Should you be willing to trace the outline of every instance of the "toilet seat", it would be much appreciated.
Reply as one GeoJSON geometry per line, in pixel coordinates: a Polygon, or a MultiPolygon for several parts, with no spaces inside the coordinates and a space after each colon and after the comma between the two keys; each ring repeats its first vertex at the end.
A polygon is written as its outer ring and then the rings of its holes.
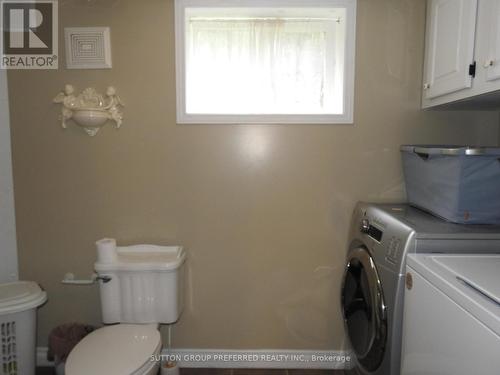
{"type": "Polygon", "coordinates": [[[108,326],[98,329],[85,337],[71,352],[66,362],[65,369],[66,375],[133,375],[146,374],[160,364],[151,360],[151,356],[158,355],[161,350],[161,337],[156,324],[137,325],[133,324],[117,324],[119,325],[108,326]]]}

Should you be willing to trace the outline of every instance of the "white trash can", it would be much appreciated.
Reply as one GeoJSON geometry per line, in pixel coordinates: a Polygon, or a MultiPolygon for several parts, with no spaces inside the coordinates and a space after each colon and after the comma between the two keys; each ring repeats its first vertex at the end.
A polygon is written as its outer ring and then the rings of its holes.
{"type": "Polygon", "coordinates": [[[47,299],[46,292],[41,290],[38,284],[34,282],[24,281],[15,282],[0,284],[0,373],[3,375],[34,375],[36,363],[36,308],[43,304],[47,299]]]}

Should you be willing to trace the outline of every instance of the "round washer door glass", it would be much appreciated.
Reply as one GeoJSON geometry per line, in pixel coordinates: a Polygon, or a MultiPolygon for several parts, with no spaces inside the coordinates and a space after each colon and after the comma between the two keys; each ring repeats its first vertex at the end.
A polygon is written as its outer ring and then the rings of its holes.
{"type": "Polygon", "coordinates": [[[387,336],[386,306],[384,301],[382,288],[378,273],[374,262],[366,248],[361,247],[353,250],[349,253],[342,286],[342,310],[347,333],[354,352],[359,363],[368,371],[373,371],[379,367],[383,359],[385,351],[387,336]]]}

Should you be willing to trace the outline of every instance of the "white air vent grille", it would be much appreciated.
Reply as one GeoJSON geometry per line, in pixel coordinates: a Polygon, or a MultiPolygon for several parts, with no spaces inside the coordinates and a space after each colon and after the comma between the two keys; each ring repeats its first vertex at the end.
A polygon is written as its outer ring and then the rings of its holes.
{"type": "Polygon", "coordinates": [[[65,28],[66,50],[66,60],[68,69],[94,69],[111,68],[110,33],[108,27],[92,27],[90,28],[65,28]]]}

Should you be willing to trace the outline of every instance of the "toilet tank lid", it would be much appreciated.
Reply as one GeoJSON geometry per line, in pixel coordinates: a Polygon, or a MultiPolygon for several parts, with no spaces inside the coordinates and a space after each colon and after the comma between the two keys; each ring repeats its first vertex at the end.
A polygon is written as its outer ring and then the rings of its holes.
{"type": "Polygon", "coordinates": [[[12,282],[0,284],[0,315],[2,315],[20,312],[35,308],[43,304],[47,299],[46,291],[43,291],[37,283],[30,281],[18,281],[16,282],[12,282]]]}
{"type": "Polygon", "coordinates": [[[182,246],[164,246],[141,244],[142,245],[120,246],[116,248],[117,254],[116,259],[110,262],[96,262],[94,266],[96,272],[123,271],[172,271],[177,269],[182,265],[186,258],[186,254],[182,246]]]}

